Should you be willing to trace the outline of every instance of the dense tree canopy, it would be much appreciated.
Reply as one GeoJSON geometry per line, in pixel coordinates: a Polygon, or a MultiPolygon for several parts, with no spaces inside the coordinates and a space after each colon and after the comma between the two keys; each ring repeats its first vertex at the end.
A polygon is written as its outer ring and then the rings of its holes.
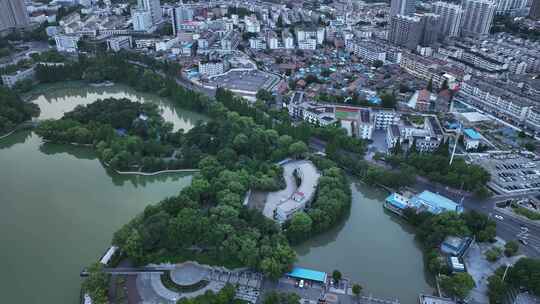
{"type": "Polygon", "coordinates": [[[32,118],[39,115],[39,107],[35,104],[22,101],[16,93],[9,89],[0,86],[0,135],[10,131],[19,124],[32,118]]]}

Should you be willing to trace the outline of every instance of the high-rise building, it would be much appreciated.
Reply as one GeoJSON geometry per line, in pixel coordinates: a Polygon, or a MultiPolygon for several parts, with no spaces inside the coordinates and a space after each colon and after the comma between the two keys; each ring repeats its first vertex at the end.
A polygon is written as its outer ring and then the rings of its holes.
{"type": "Polygon", "coordinates": [[[423,30],[423,19],[417,16],[412,16],[396,15],[391,18],[391,25],[388,37],[388,40],[393,43],[413,50],[422,42],[423,30]]]}
{"type": "Polygon", "coordinates": [[[0,0],[0,32],[11,29],[23,28],[29,25],[29,19],[24,0],[0,0]]]}
{"type": "Polygon", "coordinates": [[[460,5],[453,4],[446,2],[439,1],[432,4],[433,9],[433,13],[437,14],[441,16],[441,32],[444,37],[455,37],[459,36],[462,17],[463,15],[463,11],[460,5]]]}
{"type": "Polygon", "coordinates": [[[162,11],[160,3],[160,0],[138,0],[138,5],[140,9],[150,12],[152,23],[155,24],[161,22],[162,18],[162,11]]]}
{"type": "Polygon", "coordinates": [[[540,0],[533,0],[532,7],[531,5],[529,16],[532,19],[536,20],[540,20],[540,0]]]}
{"type": "Polygon", "coordinates": [[[172,16],[173,34],[176,36],[179,28],[182,23],[188,22],[193,20],[194,13],[192,9],[183,5],[176,7],[172,10],[172,16]]]}
{"type": "Polygon", "coordinates": [[[462,7],[464,12],[463,15],[461,27],[461,34],[465,36],[483,36],[488,35],[496,9],[496,4],[490,0],[462,0],[462,7]]]}
{"type": "Polygon", "coordinates": [[[133,29],[136,31],[153,32],[154,28],[152,21],[151,14],[149,11],[140,9],[136,9],[132,11],[132,15],[133,29]]]}
{"type": "Polygon", "coordinates": [[[424,46],[429,46],[437,42],[441,37],[441,16],[437,14],[429,13],[425,13],[421,15],[423,23],[422,40],[421,44],[424,46]]]}
{"type": "Polygon", "coordinates": [[[499,14],[504,15],[508,14],[513,15],[520,14],[526,9],[527,3],[528,0],[495,0],[496,6],[497,6],[496,13],[499,14]]]}
{"type": "Polygon", "coordinates": [[[392,17],[398,15],[411,15],[415,13],[415,10],[416,0],[391,0],[390,16],[392,17]]]}

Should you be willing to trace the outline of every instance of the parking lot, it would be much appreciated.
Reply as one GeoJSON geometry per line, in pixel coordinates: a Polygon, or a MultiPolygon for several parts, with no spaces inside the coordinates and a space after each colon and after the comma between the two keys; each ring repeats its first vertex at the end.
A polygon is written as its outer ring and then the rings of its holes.
{"type": "Polygon", "coordinates": [[[214,77],[209,80],[208,84],[215,87],[222,87],[233,91],[252,92],[254,95],[259,89],[271,90],[279,81],[279,77],[274,75],[257,70],[252,70],[250,71],[231,71],[224,75],[214,77]]]}
{"type": "Polygon", "coordinates": [[[480,165],[490,173],[491,177],[491,186],[496,190],[502,193],[508,193],[524,191],[536,190],[540,189],[540,161],[524,155],[515,153],[498,153],[485,156],[473,156],[473,163],[480,165]]]}

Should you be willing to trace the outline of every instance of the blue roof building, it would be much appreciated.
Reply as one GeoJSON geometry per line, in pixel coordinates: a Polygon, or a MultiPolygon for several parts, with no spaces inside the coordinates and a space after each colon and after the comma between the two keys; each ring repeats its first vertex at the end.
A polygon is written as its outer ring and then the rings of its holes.
{"type": "Polygon", "coordinates": [[[481,135],[479,133],[472,129],[468,128],[463,130],[464,134],[471,139],[475,140],[479,140],[481,139],[481,135]]]}
{"type": "Polygon", "coordinates": [[[445,197],[427,190],[419,194],[414,196],[410,200],[411,204],[415,206],[415,208],[420,209],[424,209],[432,213],[437,214],[447,211],[452,211],[460,213],[463,211],[463,206],[445,197]]]}
{"type": "Polygon", "coordinates": [[[398,193],[393,193],[385,199],[384,207],[401,215],[403,210],[407,208],[413,208],[418,210],[416,211],[427,211],[434,214],[438,214],[447,211],[452,211],[460,213],[463,211],[463,207],[459,204],[443,196],[426,190],[419,194],[413,196],[409,198],[398,193]]]}
{"type": "Polygon", "coordinates": [[[294,267],[291,272],[290,272],[286,275],[293,278],[306,280],[318,282],[322,283],[326,283],[327,278],[327,274],[324,272],[309,269],[298,267],[294,267]]]}

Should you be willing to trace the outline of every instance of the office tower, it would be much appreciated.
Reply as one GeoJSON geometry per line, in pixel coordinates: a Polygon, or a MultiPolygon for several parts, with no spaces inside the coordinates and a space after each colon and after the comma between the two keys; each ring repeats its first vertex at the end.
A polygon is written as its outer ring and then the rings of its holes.
{"type": "Polygon", "coordinates": [[[540,0],[533,0],[532,7],[531,5],[529,16],[532,19],[536,20],[540,20],[540,0]]]}
{"type": "Polygon", "coordinates": [[[173,34],[176,36],[179,28],[181,24],[185,22],[192,21],[194,13],[193,10],[183,5],[176,7],[172,10],[172,16],[173,34]]]}
{"type": "Polygon", "coordinates": [[[414,14],[416,9],[415,8],[416,1],[414,0],[391,0],[390,17],[392,17],[398,15],[412,15],[414,14]]]}
{"type": "Polygon", "coordinates": [[[462,17],[463,15],[463,11],[460,5],[458,5],[440,1],[433,3],[433,13],[437,14],[441,16],[441,33],[443,37],[457,37],[459,36],[462,17]]]}
{"type": "Polygon", "coordinates": [[[441,16],[436,14],[430,13],[426,13],[421,16],[423,23],[423,32],[421,45],[425,46],[429,46],[437,42],[441,37],[441,20],[442,20],[441,16]]]}
{"type": "Polygon", "coordinates": [[[160,0],[138,0],[138,5],[140,9],[144,10],[149,11],[151,16],[152,22],[154,24],[159,23],[162,19],[162,12],[160,2],[160,0]]]}
{"type": "Polygon", "coordinates": [[[391,26],[389,34],[389,41],[395,44],[414,50],[421,43],[423,34],[423,19],[417,16],[412,16],[396,15],[391,18],[391,26]]]}
{"type": "Polygon", "coordinates": [[[496,8],[496,6],[494,2],[490,0],[462,0],[463,15],[461,29],[461,34],[464,36],[475,36],[473,37],[483,36],[488,34],[492,23],[496,8]]]}
{"type": "Polygon", "coordinates": [[[22,28],[29,25],[29,20],[27,10],[23,0],[0,0],[0,31],[4,31],[10,29],[22,28]]]}

